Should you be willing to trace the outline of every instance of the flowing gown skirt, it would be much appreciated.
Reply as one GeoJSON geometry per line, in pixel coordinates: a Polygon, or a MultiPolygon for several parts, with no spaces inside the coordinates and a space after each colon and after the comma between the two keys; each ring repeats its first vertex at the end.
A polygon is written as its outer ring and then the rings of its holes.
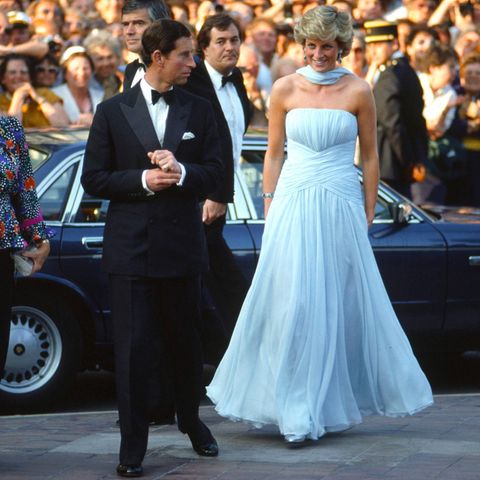
{"type": "Polygon", "coordinates": [[[259,427],[266,424],[277,424],[282,434],[318,438],[328,431],[339,431],[361,422],[362,415],[373,414],[400,416],[414,413],[432,403],[432,394],[428,381],[420,368],[394,312],[380,276],[369,241],[361,189],[353,161],[357,129],[356,118],[348,112],[339,110],[295,109],[287,114],[288,159],[284,165],[266,223],[259,262],[228,349],[207,391],[219,414],[234,420],[242,420],[259,427]]]}

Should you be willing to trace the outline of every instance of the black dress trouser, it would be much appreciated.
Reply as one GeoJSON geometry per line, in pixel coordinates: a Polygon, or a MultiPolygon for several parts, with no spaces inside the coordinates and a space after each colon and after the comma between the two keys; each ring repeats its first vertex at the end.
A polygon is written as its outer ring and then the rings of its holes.
{"type": "Polygon", "coordinates": [[[0,252],[0,377],[3,370],[7,354],[10,330],[11,314],[11,310],[13,301],[14,281],[14,270],[13,261],[10,255],[10,249],[1,249],[0,252]]]}
{"type": "Polygon", "coordinates": [[[121,434],[120,463],[127,465],[141,464],[145,454],[148,440],[150,380],[154,373],[152,366],[159,363],[154,359],[160,344],[162,353],[162,362],[160,376],[165,376],[172,387],[179,429],[184,433],[197,427],[202,381],[202,354],[198,330],[200,301],[200,281],[198,276],[185,278],[152,278],[110,275],[109,279],[114,330],[115,362],[117,394],[121,434]]]}

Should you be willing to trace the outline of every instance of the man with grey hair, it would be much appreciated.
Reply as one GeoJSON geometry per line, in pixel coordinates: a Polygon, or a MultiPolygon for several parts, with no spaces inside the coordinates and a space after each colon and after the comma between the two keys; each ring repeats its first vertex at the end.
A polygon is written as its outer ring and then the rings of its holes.
{"type": "Polygon", "coordinates": [[[126,66],[123,86],[124,90],[131,88],[143,78],[145,71],[145,66],[140,58],[142,47],[141,41],[143,33],[153,21],[164,18],[170,18],[169,9],[163,0],[126,0],[122,10],[122,21],[123,31],[127,48],[131,52],[140,57],[130,63],[126,66]]]}

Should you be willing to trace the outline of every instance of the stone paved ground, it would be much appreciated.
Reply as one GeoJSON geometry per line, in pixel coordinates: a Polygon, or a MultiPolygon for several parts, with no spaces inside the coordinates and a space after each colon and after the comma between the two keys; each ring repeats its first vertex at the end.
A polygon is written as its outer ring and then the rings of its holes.
{"type": "MultiPolygon", "coordinates": [[[[220,457],[213,459],[200,458],[192,451],[187,437],[178,432],[175,426],[158,427],[151,429],[148,453],[144,463],[146,479],[199,480],[365,480],[372,479],[425,480],[429,479],[452,480],[480,480],[480,395],[435,396],[435,405],[412,417],[398,418],[369,417],[360,425],[340,434],[331,434],[305,448],[292,450],[285,447],[281,438],[273,429],[251,430],[247,425],[226,421],[217,415],[211,406],[202,407],[202,417],[210,426],[220,445],[220,457]]],[[[114,473],[119,443],[119,431],[115,426],[116,412],[100,412],[0,417],[0,480],[51,479],[86,480],[119,478],[114,473]]]]}

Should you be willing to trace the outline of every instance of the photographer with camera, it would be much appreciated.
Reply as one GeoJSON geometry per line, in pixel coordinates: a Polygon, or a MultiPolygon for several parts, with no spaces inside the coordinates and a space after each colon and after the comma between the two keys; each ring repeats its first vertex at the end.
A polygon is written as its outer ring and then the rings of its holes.
{"type": "Polygon", "coordinates": [[[477,18],[479,9],[475,8],[475,4],[480,5],[479,0],[442,0],[431,16],[428,22],[428,26],[435,26],[450,21],[456,31],[451,33],[457,34],[467,29],[473,27],[480,22],[480,18],[477,18]]]}

